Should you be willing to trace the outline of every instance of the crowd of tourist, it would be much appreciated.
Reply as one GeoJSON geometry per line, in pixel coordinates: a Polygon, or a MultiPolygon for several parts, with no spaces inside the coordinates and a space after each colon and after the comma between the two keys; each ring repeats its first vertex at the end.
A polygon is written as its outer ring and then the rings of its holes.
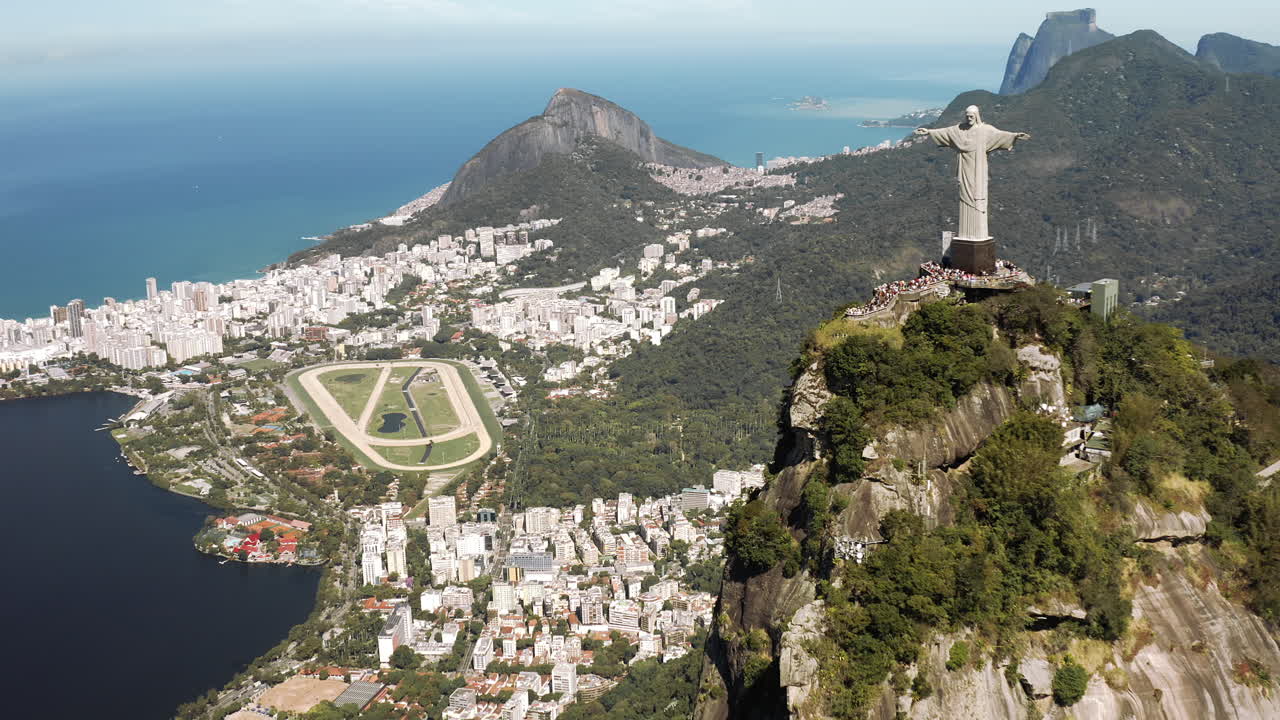
{"type": "Polygon", "coordinates": [[[1007,261],[997,259],[995,274],[981,276],[954,268],[947,268],[934,261],[925,262],[919,266],[920,275],[912,280],[900,280],[883,284],[874,289],[873,300],[863,305],[854,307],[845,312],[847,317],[864,316],[891,307],[899,295],[904,292],[918,292],[932,289],[943,283],[960,282],[976,282],[985,279],[999,280],[1023,273],[1021,269],[1007,261]]]}

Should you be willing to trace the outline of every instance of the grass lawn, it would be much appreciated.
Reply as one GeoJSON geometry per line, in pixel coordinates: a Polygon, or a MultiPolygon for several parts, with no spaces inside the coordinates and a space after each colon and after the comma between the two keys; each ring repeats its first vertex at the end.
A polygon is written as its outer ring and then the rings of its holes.
{"type": "Polygon", "coordinates": [[[437,381],[427,383],[416,382],[411,388],[411,393],[421,414],[429,435],[439,435],[459,427],[460,422],[457,414],[442,383],[437,381]]]}
{"type": "Polygon", "coordinates": [[[380,371],[376,369],[339,369],[321,374],[318,380],[334,398],[351,419],[358,421],[380,371]]]}
{"type": "MultiPolygon", "coordinates": [[[[480,441],[476,433],[443,442],[436,443],[426,464],[422,465],[425,469],[458,461],[473,453],[479,446],[480,441]]],[[[418,465],[426,448],[426,444],[418,446],[394,447],[373,446],[375,450],[385,459],[395,464],[406,465],[418,465]]]]}
{"type": "Polygon", "coordinates": [[[264,358],[260,358],[240,364],[239,366],[253,373],[263,372],[284,366],[283,364],[264,358]]]}
{"type": "Polygon", "coordinates": [[[477,434],[473,433],[468,435],[443,442],[436,443],[429,459],[428,465],[441,465],[458,461],[472,454],[481,445],[477,434]]]}

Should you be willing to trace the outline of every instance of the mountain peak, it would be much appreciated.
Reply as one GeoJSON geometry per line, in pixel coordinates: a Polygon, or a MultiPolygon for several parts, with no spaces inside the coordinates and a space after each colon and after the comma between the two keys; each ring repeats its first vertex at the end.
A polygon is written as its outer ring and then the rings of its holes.
{"type": "Polygon", "coordinates": [[[1208,65],[1229,73],[1250,73],[1275,76],[1280,77],[1280,47],[1274,46],[1225,33],[1214,33],[1203,36],[1198,43],[1196,57],[1208,65]]]}
{"type": "Polygon", "coordinates": [[[543,113],[509,129],[494,139],[459,169],[440,203],[447,204],[458,202],[496,177],[537,167],[548,154],[566,154],[573,151],[579,141],[588,136],[600,137],[615,143],[639,156],[644,161],[682,167],[707,167],[727,164],[717,158],[676,145],[656,136],[650,126],[633,113],[606,99],[575,88],[559,88],[552,94],[543,113]]]}
{"type": "Polygon", "coordinates": [[[1000,94],[1017,94],[1027,91],[1043,81],[1051,67],[1063,58],[1073,53],[1109,40],[1115,37],[1097,27],[1097,11],[1089,7],[1077,10],[1049,12],[1032,40],[1024,32],[1016,39],[1010,54],[1000,94]]]}

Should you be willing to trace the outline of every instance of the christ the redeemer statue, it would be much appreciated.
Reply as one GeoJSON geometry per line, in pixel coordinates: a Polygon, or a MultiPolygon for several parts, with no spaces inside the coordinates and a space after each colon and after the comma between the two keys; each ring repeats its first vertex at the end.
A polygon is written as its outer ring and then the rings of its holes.
{"type": "Polygon", "coordinates": [[[988,170],[987,153],[1001,149],[1012,149],[1018,140],[1030,140],[1030,134],[1004,131],[982,122],[978,106],[969,106],[965,111],[965,121],[958,125],[937,129],[917,128],[914,134],[930,136],[937,145],[954,149],[958,156],[958,178],[960,194],[959,231],[957,238],[974,241],[987,240],[990,236],[988,229],[988,170]]]}

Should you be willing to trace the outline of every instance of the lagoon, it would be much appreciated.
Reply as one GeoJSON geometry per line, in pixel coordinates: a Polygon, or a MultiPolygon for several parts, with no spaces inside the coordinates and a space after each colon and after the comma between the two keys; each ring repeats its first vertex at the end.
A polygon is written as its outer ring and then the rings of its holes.
{"type": "Polygon", "coordinates": [[[119,448],[107,432],[93,431],[108,417],[116,417],[133,405],[133,398],[111,393],[87,393],[67,396],[0,402],[0,484],[7,512],[0,533],[9,560],[7,589],[0,597],[6,651],[0,655],[0,674],[20,681],[7,702],[5,716],[53,718],[117,717],[170,718],[178,705],[223,684],[262,653],[283,639],[292,626],[305,620],[313,606],[320,575],[316,569],[227,563],[194,551],[190,539],[212,510],[198,501],[157,489],[119,460],[119,448]]]}

